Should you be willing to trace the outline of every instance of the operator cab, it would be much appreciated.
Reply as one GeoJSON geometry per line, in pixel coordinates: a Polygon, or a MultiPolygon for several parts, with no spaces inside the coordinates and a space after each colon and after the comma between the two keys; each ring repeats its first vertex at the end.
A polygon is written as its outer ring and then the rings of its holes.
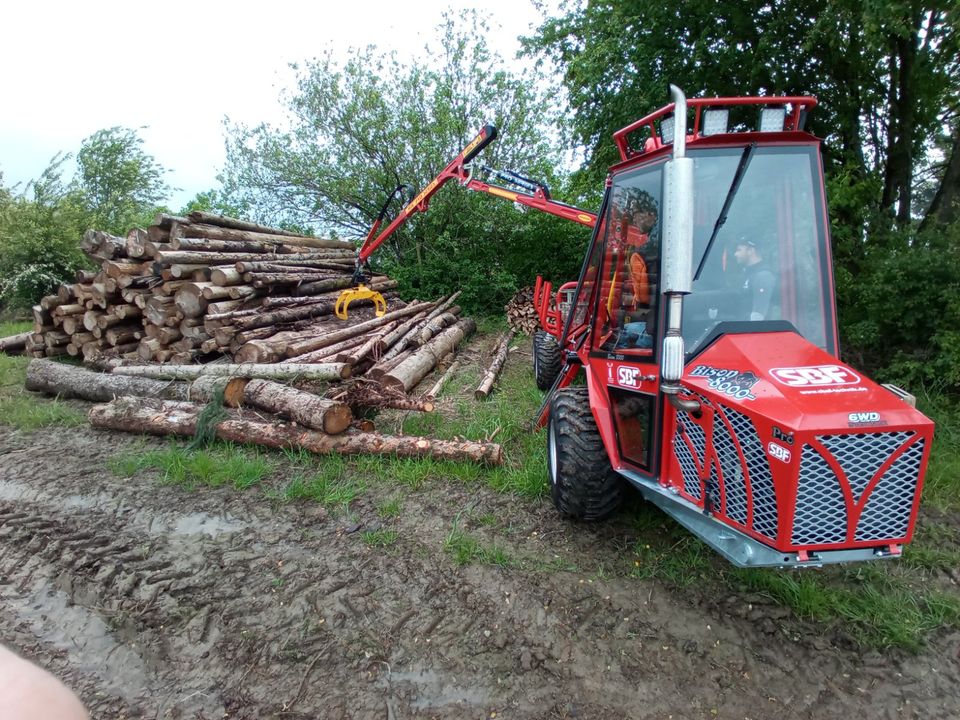
{"type": "MultiPolygon", "coordinates": [[[[786,323],[813,344],[830,353],[837,354],[837,335],[819,141],[803,132],[696,133],[688,138],[687,155],[694,163],[693,285],[684,301],[682,331],[688,361],[722,333],[762,331],[757,322],[783,330],[786,323]]],[[[669,157],[669,143],[648,143],[648,153],[625,153],[627,159],[612,170],[609,198],[589,267],[596,270],[594,351],[655,362],[661,344],[664,308],[660,307],[662,191],[664,166],[669,157]]]]}

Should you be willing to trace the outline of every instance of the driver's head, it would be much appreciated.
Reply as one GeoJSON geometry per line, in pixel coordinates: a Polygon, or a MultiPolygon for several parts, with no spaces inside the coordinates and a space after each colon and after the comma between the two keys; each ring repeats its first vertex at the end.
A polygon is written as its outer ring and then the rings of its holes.
{"type": "Polygon", "coordinates": [[[642,232],[649,232],[657,222],[658,214],[657,203],[650,193],[641,190],[634,197],[630,207],[633,224],[642,232]]]}
{"type": "Polygon", "coordinates": [[[754,265],[762,260],[762,256],[758,247],[755,242],[742,236],[737,242],[735,249],[734,255],[738,264],[743,267],[748,267],[754,265]]]}

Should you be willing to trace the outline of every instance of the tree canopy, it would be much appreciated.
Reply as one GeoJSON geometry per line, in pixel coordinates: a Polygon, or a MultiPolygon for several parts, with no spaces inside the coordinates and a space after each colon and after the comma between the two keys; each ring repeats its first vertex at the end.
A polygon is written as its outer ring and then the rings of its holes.
{"type": "MultiPolygon", "coordinates": [[[[260,221],[314,225],[319,231],[354,238],[365,237],[386,198],[402,183],[410,187],[410,197],[429,183],[466,145],[486,121],[497,125],[502,137],[479,156],[477,163],[516,170],[555,183],[559,157],[549,140],[549,126],[556,109],[529,76],[513,70],[487,46],[485,23],[472,12],[459,19],[449,15],[440,29],[439,46],[429,49],[424,63],[405,64],[373,47],[353,51],[342,63],[329,54],[297,66],[297,85],[284,99],[289,113],[288,127],[228,125],[225,185],[230,201],[247,206],[260,221]]],[[[584,242],[584,229],[535,213],[525,214],[494,197],[474,195],[452,185],[434,195],[428,212],[409,221],[374,257],[413,292],[435,292],[455,286],[462,287],[466,305],[491,309],[501,306],[518,285],[531,282],[537,270],[568,275],[576,271],[584,242]]],[[[401,207],[399,201],[390,208],[391,219],[401,207]]]]}

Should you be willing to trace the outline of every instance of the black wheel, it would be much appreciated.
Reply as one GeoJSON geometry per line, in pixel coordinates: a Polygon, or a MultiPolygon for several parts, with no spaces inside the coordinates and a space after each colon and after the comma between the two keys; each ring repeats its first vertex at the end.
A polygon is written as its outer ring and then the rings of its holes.
{"type": "Polygon", "coordinates": [[[548,430],[548,467],[554,504],[561,513],[584,521],[596,521],[606,519],[620,507],[624,498],[625,482],[612,468],[590,408],[587,387],[571,387],[557,391],[551,403],[548,430]]]}
{"type": "Polygon", "coordinates": [[[534,371],[537,387],[541,390],[549,390],[553,385],[560,372],[562,364],[561,350],[555,338],[544,330],[539,329],[534,332],[533,339],[533,353],[534,371]]]}

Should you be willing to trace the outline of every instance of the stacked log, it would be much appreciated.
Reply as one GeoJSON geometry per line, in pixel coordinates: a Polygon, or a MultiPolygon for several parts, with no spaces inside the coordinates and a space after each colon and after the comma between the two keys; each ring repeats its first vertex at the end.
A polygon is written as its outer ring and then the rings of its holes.
{"type": "MultiPolygon", "coordinates": [[[[334,303],[341,290],[351,286],[355,249],[352,242],[317,238],[197,211],[186,218],[160,214],[148,229],[132,229],[124,239],[91,229],[80,242],[82,250],[101,267],[98,271],[78,273],[75,283],[65,284],[34,308],[34,334],[24,342],[24,352],[37,357],[70,354],[94,363],[121,356],[136,361],[190,363],[233,354],[244,342],[255,337],[262,339],[292,327],[307,337],[321,317],[332,314],[334,303]]],[[[369,285],[391,299],[397,283],[384,276],[374,276],[369,285]]],[[[362,301],[351,306],[351,317],[363,320],[362,301]]]]}
{"type": "Polygon", "coordinates": [[[533,303],[534,299],[534,287],[527,287],[518,291],[504,307],[510,329],[530,335],[538,328],[540,324],[536,309],[533,303]]]}
{"type": "MultiPolygon", "coordinates": [[[[431,399],[407,395],[476,328],[455,303],[459,293],[437,300],[401,302],[396,296],[397,283],[384,275],[373,275],[366,284],[389,299],[388,312],[378,317],[370,299],[350,303],[348,320],[334,318],[339,292],[353,285],[355,247],[349,242],[310,237],[202,212],[185,217],[159,215],[152,227],[132,230],[123,238],[96,231],[87,232],[80,245],[100,269],[79,272],[74,283],[65,284],[33,308],[34,332],[0,343],[0,347],[18,348],[35,357],[80,356],[89,364],[112,371],[85,378],[52,364],[30,367],[28,388],[94,400],[152,395],[161,400],[211,400],[214,384],[237,402],[275,414],[322,434],[341,433],[355,424],[350,408],[395,408],[431,412],[431,399]]],[[[240,431],[252,433],[248,441],[287,445],[298,441],[317,452],[385,452],[415,455],[461,452],[420,439],[413,443],[354,432],[349,441],[332,444],[318,435],[228,423],[220,436],[237,438],[240,431]]],[[[122,429],[136,430],[136,422],[122,429]]]]}

